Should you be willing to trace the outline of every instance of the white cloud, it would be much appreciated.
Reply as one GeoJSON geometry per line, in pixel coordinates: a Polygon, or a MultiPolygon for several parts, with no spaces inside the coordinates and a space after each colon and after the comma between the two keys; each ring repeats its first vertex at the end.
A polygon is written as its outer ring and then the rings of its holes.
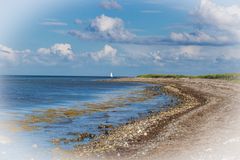
{"type": "Polygon", "coordinates": [[[25,57],[31,53],[32,52],[28,49],[24,50],[19,51],[21,50],[15,50],[6,46],[5,46],[1,44],[0,45],[0,63],[3,64],[10,64],[8,63],[14,64],[18,63],[20,59],[24,60],[25,57]]]}
{"type": "Polygon", "coordinates": [[[152,63],[152,62],[156,65],[163,66],[164,65],[163,61],[164,63],[164,60],[162,56],[162,52],[161,54],[160,50],[157,50],[153,52],[150,52],[149,57],[150,55],[150,63],[152,63]]]}
{"type": "Polygon", "coordinates": [[[203,32],[191,33],[178,33],[172,32],[170,36],[170,37],[173,41],[182,42],[192,42],[197,43],[195,42],[199,43],[204,41],[205,42],[210,42],[215,41],[214,38],[213,38],[207,34],[203,32]]]}
{"type": "Polygon", "coordinates": [[[228,32],[233,34],[237,34],[237,35],[240,40],[240,6],[236,5],[228,6],[221,6],[214,3],[210,0],[201,0],[200,5],[200,6],[196,12],[196,16],[197,14],[199,18],[201,23],[207,24],[215,27],[219,29],[220,30],[228,32]]]}
{"type": "Polygon", "coordinates": [[[40,48],[36,51],[41,54],[45,54],[46,55],[51,53],[51,49],[49,48],[40,48]]]}
{"type": "Polygon", "coordinates": [[[200,54],[201,56],[201,51],[202,47],[198,46],[181,46],[179,50],[180,50],[180,55],[183,55],[184,57],[191,58],[199,58],[200,54]]]}
{"type": "Polygon", "coordinates": [[[229,44],[233,43],[231,39],[228,37],[224,35],[211,35],[202,31],[195,31],[197,32],[189,33],[178,33],[172,32],[170,36],[170,39],[175,42],[190,44],[207,44],[216,45],[229,44]]]}
{"type": "Polygon", "coordinates": [[[104,0],[106,1],[102,1],[100,5],[101,5],[102,8],[107,9],[120,9],[123,7],[115,0],[104,0]]]}
{"type": "Polygon", "coordinates": [[[119,18],[114,18],[103,15],[97,17],[92,21],[91,26],[91,27],[95,29],[96,31],[105,32],[116,29],[122,28],[123,24],[123,21],[119,18]]]}
{"type": "Polygon", "coordinates": [[[164,51],[162,51],[161,47],[157,46],[142,45],[128,44],[126,45],[120,45],[119,47],[122,52],[122,57],[124,57],[125,63],[126,65],[131,66],[138,66],[147,65],[145,66],[153,65],[160,66],[164,65],[164,61],[165,59],[164,55],[164,51]]]}
{"type": "Polygon", "coordinates": [[[222,59],[231,60],[240,60],[240,46],[235,46],[237,47],[229,47],[222,49],[219,51],[218,51],[219,53],[217,54],[222,56],[221,57],[222,59]]]}
{"type": "Polygon", "coordinates": [[[196,22],[200,25],[202,29],[197,31],[195,31],[192,33],[174,33],[176,32],[171,33],[170,39],[174,41],[175,42],[195,44],[226,45],[231,44],[235,44],[240,42],[240,6],[235,5],[229,6],[222,6],[215,3],[211,0],[201,0],[198,9],[194,12],[193,16],[195,17],[196,22]]]}
{"type": "MultiPolygon", "coordinates": [[[[201,0],[200,4],[193,14],[194,17],[201,29],[194,30],[190,33],[186,32],[172,32],[168,38],[164,38],[159,36],[137,36],[125,29],[123,20],[119,18],[110,17],[103,15],[99,16],[92,20],[89,26],[89,30],[84,32],[75,30],[69,32],[70,35],[75,36],[81,39],[90,40],[103,40],[112,42],[116,42],[137,44],[150,45],[156,44],[160,44],[189,45],[210,45],[214,46],[219,45],[230,45],[235,44],[240,42],[240,6],[234,5],[229,7],[217,5],[210,0],[201,0]]],[[[156,12],[153,10],[146,10],[142,12],[156,12]]]]}
{"type": "Polygon", "coordinates": [[[0,44],[0,60],[2,61],[6,61],[15,62],[17,58],[17,55],[14,50],[5,46],[0,44]]]}
{"type": "Polygon", "coordinates": [[[118,41],[124,40],[128,40],[132,38],[133,38],[134,35],[128,31],[124,28],[124,23],[122,19],[118,18],[114,18],[103,15],[96,17],[91,23],[91,28],[95,30],[97,32],[102,36],[108,39],[112,39],[118,41]]]}
{"type": "Polygon", "coordinates": [[[99,61],[108,61],[112,64],[114,65],[118,65],[120,61],[118,57],[117,56],[117,49],[116,49],[111,46],[107,44],[106,44],[103,49],[97,52],[90,53],[90,57],[94,60],[98,62],[99,61]]]}
{"type": "Polygon", "coordinates": [[[109,17],[104,15],[102,15],[95,18],[95,19],[91,21],[89,28],[90,28],[88,31],[84,32],[79,31],[75,30],[69,31],[69,34],[75,36],[76,36],[81,39],[94,40],[100,40],[113,41],[118,42],[129,41],[135,37],[136,36],[124,28],[124,22],[122,19],[118,18],[109,17]]]}
{"type": "Polygon", "coordinates": [[[68,24],[64,22],[59,21],[54,19],[49,19],[41,23],[41,25],[48,26],[67,26],[68,24]]]}
{"type": "Polygon", "coordinates": [[[80,39],[87,40],[95,40],[100,39],[98,35],[91,32],[84,32],[76,30],[70,30],[72,31],[68,31],[68,34],[72,36],[75,36],[80,39]]]}
{"type": "Polygon", "coordinates": [[[70,44],[55,44],[49,48],[39,48],[37,51],[38,54],[32,54],[32,51],[28,49],[24,50],[15,50],[6,46],[0,44],[0,65],[21,65],[36,64],[51,65],[55,65],[59,63],[60,62],[64,62],[60,60],[64,60],[67,59],[72,61],[75,57],[70,44]]]}
{"type": "MultiPolygon", "coordinates": [[[[136,66],[143,66],[141,65],[149,66],[155,66],[153,65],[160,66],[165,66],[170,64],[181,63],[187,63],[191,61],[205,61],[214,60],[220,56],[223,60],[229,54],[227,49],[225,48],[232,48],[229,46],[222,47],[216,46],[210,46],[188,45],[180,45],[173,47],[170,45],[122,45],[122,44],[118,46],[118,47],[121,52],[126,64],[130,64],[136,66]]],[[[238,52],[234,49],[232,49],[236,52],[230,52],[233,53],[238,52]]]]}
{"type": "Polygon", "coordinates": [[[55,44],[49,48],[40,48],[36,51],[41,55],[57,55],[61,57],[66,58],[69,60],[73,60],[75,55],[74,54],[72,50],[72,48],[70,44],[66,43],[58,43],[56,44],[55,44]]]}

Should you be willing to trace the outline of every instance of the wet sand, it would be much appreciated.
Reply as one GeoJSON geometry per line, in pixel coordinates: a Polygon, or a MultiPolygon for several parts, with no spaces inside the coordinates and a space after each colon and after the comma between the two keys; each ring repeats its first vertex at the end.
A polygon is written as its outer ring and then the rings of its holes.
{"type": "Polygon", "coordinates": [[[74,151],[74,159],[86,157],[90,159],[167,159],[165,160],[180,159],[236,159],[240,157],[238,150],[233,148],[240,148],[240,131],[238,127],[240,123],[239,92],[240,85],[225,81],[219,80],[197,79],[161,79],[126,78],[122,79],[116,79],[113,81],[143,82],[147,83],[160,84],[164,85],[164,89],[166,93],[177,96],[181,99],[181,104],[163,112],[157,113],[153,113],[146,118],[140,119],[121,126],[114,129],[106,135],[102,135],[98,137],[92,142],[86,145],[78,146],[74,151]]]}

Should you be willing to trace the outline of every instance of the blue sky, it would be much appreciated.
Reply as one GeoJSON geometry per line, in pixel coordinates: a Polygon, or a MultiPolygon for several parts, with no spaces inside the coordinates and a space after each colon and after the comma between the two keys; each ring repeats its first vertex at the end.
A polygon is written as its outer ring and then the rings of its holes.
{"type": "Polygon", "coordinates": [[[0,27],[0,74],[66,75],[109,75],[110,71],[117,75],[135,75],[147,73],[167,73],[190,74],[220,73],[227,72],[239,72],[240,63],[240,1],[232,0],[183,0],[180,2],[176,0],[93,0],[89,2],[82,0],[64,0],[60,2],[56,0],[47,1],[11,0],[4,2],[0,0],[0,20],[2,25],[0,27]]]}

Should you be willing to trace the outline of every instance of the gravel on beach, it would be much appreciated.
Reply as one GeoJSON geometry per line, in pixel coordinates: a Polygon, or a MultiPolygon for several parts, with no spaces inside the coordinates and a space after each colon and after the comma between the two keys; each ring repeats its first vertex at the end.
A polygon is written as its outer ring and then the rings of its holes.
{"type": "MultiPolygon", "coordinates": [[[[235,104],[239,104],[239,99],[235,98],[239,93],[240,85],[220,80],[194,79],[182,78],[184,79],[160,78],[155,79],[133,78],[125,78],[121,79],[116,79],[113,81],[143,82],[162,85],[164,93],[178,97],[182,101],[176,106],[170,107],[168,110],[156,113],[152,113],[147,117],[132,121],[128,123],[115,128],[108,132],[97,137],[91,142],[89,144],[76,146],[76,148],[68,153],[74,156],[72,159],[138,159],[165,159],[169,160],[180,159],[188,159],[190,153],[194,156],[200,156],[191,153],[193,149],[208,144],[207,140],[213,144],[212,140],[215,140],[215,134],[210,134],[207,132],[216,130],[216,126],[223,125],[224,117],[230,118],[235,116],[234,109],[235,104]],[[206,137],[203,141],[202,139],[204,132],[206,137]],[[221,119],[221,121],[216,121],[216,119],[221,119]],[[227,110],[228,115],[224,114],[227,110]]],[[[208,152],[213,150],[211,147],[208,152]]]]}

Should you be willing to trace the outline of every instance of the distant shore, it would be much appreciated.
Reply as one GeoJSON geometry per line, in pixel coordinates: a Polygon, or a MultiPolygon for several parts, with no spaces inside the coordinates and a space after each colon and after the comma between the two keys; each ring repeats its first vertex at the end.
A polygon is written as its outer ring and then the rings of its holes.
{"type": "Polygon", "coordinates": [[[197,132],[199,126],[205,123],[205,120],[212,114],[217,113],[221,103],[225,103],[230,97],[220,94],[227,91],[229,95],[234,94],[234,85],[238,86],[239,85],[223,80],[218,80],[182,78],[121,78],[112,80],[112,81],[123,82],[142,82],[146,83],[159,84],[163,85],[164,91],[165,93],[179,97],[181,100],[180,104],[164,112],[154,113],[147,117],[126,124],[116,128],[109,132],[108,135],[101,135],[94,141],[86,145],[78,146],[74,152],[76,156],[86,156],[100,157],[110,159],[115,159],[119,157],[126,159],[134,159],[154,157],[153,155],[159,155],[162,151],[171,150],[168,145],[175,145],[173,144],[185,139],[187,135],[192,136],[193,132],[197,132]],[[162,150],[158,151],[160,147],[162,150]]]}

